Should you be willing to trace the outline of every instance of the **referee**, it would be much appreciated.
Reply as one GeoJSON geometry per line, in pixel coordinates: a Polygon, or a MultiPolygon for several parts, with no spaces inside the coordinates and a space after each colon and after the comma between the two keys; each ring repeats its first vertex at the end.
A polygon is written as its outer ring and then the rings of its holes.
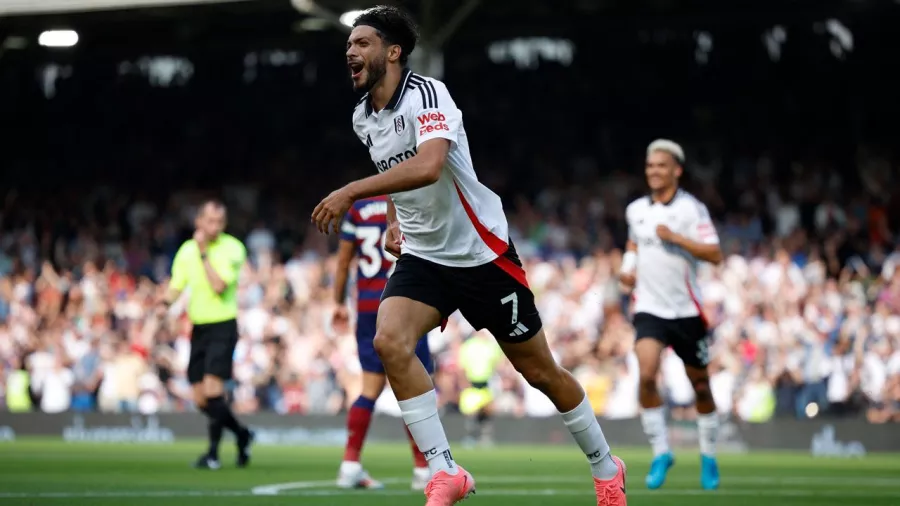
{"type": "Polygon", "coordinates": [[[186,288],[191,293],[187,313],[193,325],[190,354],[187,375],[192,387],[195,404],[208,417],[209,451],[198,459],[194,467],[204,469],[217,469],[221,467],[218,455],[218,449],[224,427],[233,432],[236,438],[238,451],[237,467],[248,466],[253,433],[236,420],[224,398],[224,382],[232,378],[233,356],[238,339],[237,314],[237,282],[240,271],[246,259],[246,248],[237,238],[223,232],[226,222],[226,208],[222,202],[210,200],[203,203],[196,218],[194,238],[184,242],[174,258],[168,292],[164,304],[169,307],[186,288]]]}

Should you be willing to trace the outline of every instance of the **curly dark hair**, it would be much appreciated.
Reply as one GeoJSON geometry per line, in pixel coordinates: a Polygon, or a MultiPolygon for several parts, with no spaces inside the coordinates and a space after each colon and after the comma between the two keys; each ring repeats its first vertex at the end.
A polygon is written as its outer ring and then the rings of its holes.
{"type": "Polygon", "coordinates": [[[375,29],[381,39],[388,45],[399,45],[401,49],[400,63],[406,66],[409,56],[415,48],[419,38],[418,26],[411,16],[406,12],[394,6],[379,5],[366,10],[356,18],[353,24],[354,28],[361,25],[370,26],[375,29]]]}

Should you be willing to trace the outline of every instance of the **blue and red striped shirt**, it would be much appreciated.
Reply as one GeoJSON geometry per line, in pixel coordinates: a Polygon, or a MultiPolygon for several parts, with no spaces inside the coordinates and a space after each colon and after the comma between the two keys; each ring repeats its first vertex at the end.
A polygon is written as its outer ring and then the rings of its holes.
{"type": "Polygon", "coordinates": [[[387,197],[377,197],[358,201],[352,206],[345,217],[341,227],[341,240],[352,241],[356,244],[357,267],[356,285],[358,290],[357,303],[358,314],[369,313],[377,313],[382,293],[386,286],[389,275],[395,263],[395,258],[384,250],[385,239],[387,227],[387,212],[388,204],[387,197]]]}

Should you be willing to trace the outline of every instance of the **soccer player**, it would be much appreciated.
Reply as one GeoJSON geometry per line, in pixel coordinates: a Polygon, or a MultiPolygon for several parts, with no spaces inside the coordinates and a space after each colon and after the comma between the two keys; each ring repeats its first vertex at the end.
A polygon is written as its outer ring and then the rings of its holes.
{"type": "MultiPolygon", "coordinates": [[[[357,317],[356,330],[358,354],[362,370],[362,389],[360,397],[356,399],[348,414],[347,420],[348,436],[344,456],[337,479],[337,485],[342,488],[355,488],[378,489],[383,488],[381,483],[371,478],[361,465],[360,458],[376,402],[387,384],[384,368],[374,348],[377,310],[391,270],[394,266],[395,258],[383,250],[387,229],[387,217],[388,205],[387,197],[381,196],[357,201],[345,217],[341,230],[335,286],[335,300],[337,307],[334,316],[335,324],[346,324],[349,320],[349,313],[345,304],[347,283],[352,258],[357,257],[357,317]]],[[[423,491],[431,475],[423,455],[412,440],[412,448],[415,466],[413,472],[412,489],[423,491]]],[[[424,365],[429,374],[433,374],[433,364],[426,337],[422,337],[416,346],[416,354],[424,365]]]]}
{"type": "Polygon", "coordinates": [[[478,180],[472,164],[461,114],[443,82],[411,73],[405,66],[418,38],[416,25],[405,13],[393,7],[377,6],[358,16],[347,43],[346,57],[354,89],[366,93],[353,112],[353,130],[367,148],[379,174],[353,182],[331,193],[313,209],[312,220],[322,233],[336,232],[354,201],[377,195],[390,195],[386,249],[399,257],[379,305],[374,343],[408,427],[433,473],[425,492],[428,506],[451,506],[476,491],[474,478],[454,461],[438,412],[436,394],[429,374],[413,350],[421,335],[439,326],[458,309],[474,328],[489,330],[517,370],[552,401],[590,463],[599,506],[625,506],[625,466],[611,451],[584,391],[571,374],[555,364],[522,265],[508,236],[508,226],[500,198],[478,180]]]}
{"type": "Polygon", "coordinates": [[[191,289],[187,312],[192,324],[191,347],[187,375],[193,389],[195,403],[208,419],[209,450],[196,461],[195,468],[217,469],[221,467],[218,450],[224,428],[234,433],[238,446],[237,467],[246,467],[249,463],[253,433],[237,421],[225,400],[224,382],[232,378],[233,357],[238,338],[237,315],[238,311],[237,292],[238,277],[246,259],[246,249],[239,239],[223,232],[226,222],[226,208],[221,202],[210,200],[202,205],[196,218],[194,236],[180,247],[174,259],[168,293],[163,303],[167,306],[174,302],[185,289],[191,289]]]}
{"type": "Polygon", "coordinates": [[[719,474],[715,454],[718,420],[707,369],[709,328],[701,309],[696,273],[699,262],[721,263],[722,259],[718,236],[706,206],[690,194],[679,188],[679,179],[683,172],[684,154],[682,147],[670,140],[660,139],[650,144],[647,150],[645,172],[651,194],[633,201],[626,209],[629,238],[620,276],[623,285],[634,288],[634,325],[636,333],[636,351],[640,372],[639,400],[642,407],[641,420],[655,455],[645,482],[651,490],[661,487],[674,460],[669,444],[663,401],[656,386],[662,352],[669,346],[681,358],[695,394],[701,456],[701,486],[706,489],[716,489],[719,484],[719,474]]]}

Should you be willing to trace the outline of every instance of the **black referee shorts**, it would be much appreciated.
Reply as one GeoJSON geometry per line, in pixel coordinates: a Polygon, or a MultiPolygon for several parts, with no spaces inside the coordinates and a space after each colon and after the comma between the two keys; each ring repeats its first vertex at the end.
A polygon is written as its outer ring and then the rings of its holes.
{"type": "Polygon", "coordinates": [[[205,324],[195,324],[192,331],[190,356],[187,372],[188,379],[191,384],[201,383],[205,375],[212,375],[226,381],[232,378],[233,356],[239,336],[236,318],[221,322],[205,324]]]}
{"type": "Polygon", "coordinates": [[[437,309],[444,319],[457,310],[477,330],[486,329],[499,341],[515,343],[527,341],[541,330],[542,323],[535,305],[534,296],[528,285],[524,270],[513,246],[510,242],[508,249],[493,262],[474,267],[448,267],[407,254],[401,255],[382,295],[382,300],[396,296],[404,297],[421,302],[437,309]]]}

